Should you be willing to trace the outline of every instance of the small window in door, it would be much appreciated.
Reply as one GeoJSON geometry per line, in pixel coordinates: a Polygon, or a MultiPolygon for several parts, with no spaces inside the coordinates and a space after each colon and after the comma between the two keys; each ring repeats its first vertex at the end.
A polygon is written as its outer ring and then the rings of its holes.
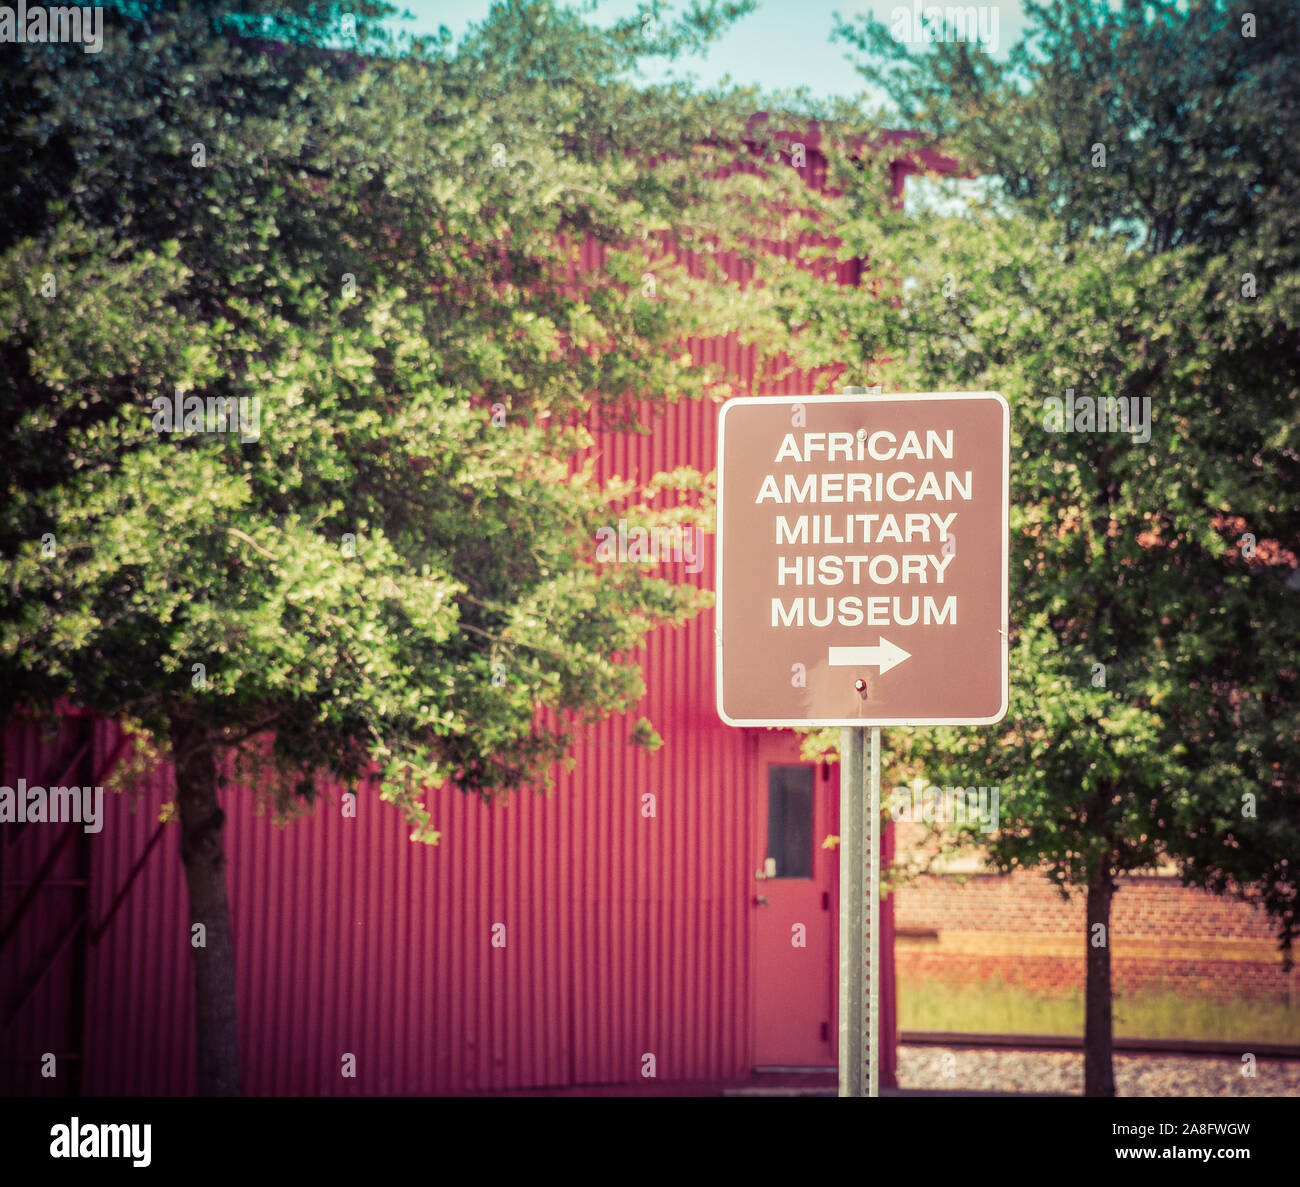
{"type": "Polygon", "coordinates": [[[813,853],[813,795],[814,767],[774,765],[768,768],[768,834],[766,856],[776,862],[775,878],[811,878],[813,853]]]}

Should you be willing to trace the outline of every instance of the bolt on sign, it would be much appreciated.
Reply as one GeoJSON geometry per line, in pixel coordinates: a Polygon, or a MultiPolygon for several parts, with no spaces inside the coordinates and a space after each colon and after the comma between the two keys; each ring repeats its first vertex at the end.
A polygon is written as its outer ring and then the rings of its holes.
{"type": "Polygon", "coordinates": [[[1009,409],[997,392],[742,398],[724,404],[719,423],[716,658],[718,714],[734,726],[832,726],[992,724],[1007,710],[1007,620],[1009,409]]]}

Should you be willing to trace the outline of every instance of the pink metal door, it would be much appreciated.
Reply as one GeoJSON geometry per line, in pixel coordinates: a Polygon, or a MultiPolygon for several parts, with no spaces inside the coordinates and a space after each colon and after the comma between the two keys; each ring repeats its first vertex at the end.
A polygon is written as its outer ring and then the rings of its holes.
{"type": "Polygon", "coordinates": [[[758,1067],[826,1067],[834,1065],[833,879],[836,875],[835,852],[823,844],[833,829],[832,800],[836,787],[825,768],[797,762],[788,736],[761,735],[753,800],[756,812],[755,847],[750,897],[754,942],[755,1031],[753,1063],[758,1067]]]}

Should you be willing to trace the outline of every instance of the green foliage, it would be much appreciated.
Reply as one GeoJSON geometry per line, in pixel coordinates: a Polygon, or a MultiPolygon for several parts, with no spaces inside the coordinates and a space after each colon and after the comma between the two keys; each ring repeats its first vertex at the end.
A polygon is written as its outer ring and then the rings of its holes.
{"type": "MultiPolygon", "coordinates": [[[[133,721],[158,740],[179,720],[200,724],[213,745],[237,750],[284,810],[326,774],[353,784],[372,775],[422,839],[434,841],[422,789],[446,781],[484,796],[546,781],[575,724],[634,704],[644,688],[632,658],[649,629],[682,621],[708,603],[708,594],[633,565],[594,565],[594,531],[624,515],[633,526],[677,522],[711,528],[711,485],[699,474],[634,475],[604,488],[568,458],[591,447],[593,424],[647,432],[665,401],[723,394],[716,371],[692,365],[684,341],[756,324],[793,265],[762,254],[762,240],[789,233],[797,174],[767,163],[723,176],[749,111],[744,96],[697,96],[678,86],[638,90],[624,79],[643,52],[674,53],[708,40],[738,7],[707,3],[647,41],[638,20],[601,30],[551,3],[502,4],[464,40],[400,46],[382,32],[386,5],[129,4],[110,8],[102,54],[56,45],[8,45],[0,92],[6,223],[0,230],[0,424],[7,460],[0,524],[0,679],[6,708],[69,701],[133,721]],[[256,414],[253,432],[157,432],[154,401],[179,395],[229,399],[256,414]],[[714,258],[728,249],[753,262],[753,284],[726,280],[714,258]]],[[[762,346],[775,359],[786,339],[771,331],[762,346]]]]}
{"type": "Polygon", "coordinates": [[[642,717],[635,724],[629,738],[630,743],[652,752],[660,748],[664,741],[647,718],[642,717]]]}
{"type": "MultiPolygon", "coordinates": [[[[956,986],[934,980],[902,979],[899,988],[899,1030],[995,1034],[1083,1035],[1084,997],[1079,989],[1061,995],[1034,992],[995,977],[986,981],[956,986]]],[[[1115,1034],[1132,1038],[1294,1043],[1300,1032],[1296,1011],[1284,1002],[1261,1000],[1222,1000],[1168,990],[1153,990],[1115,995],[1115,1034]]]]}
{"type": "Polygon", "coordinates": [[[1254,5],[1258,35],[1243,37],[1240,14],[1223,3],[1094,5],[1075,0],[1049,7],[1030,4],[1031,34],[1003,63],[958,41],[909,51],[877,23],[842,27],[841,36],[873,57],[920,149],[933,145],[993,184],[962,211],[887,211],[848,167],[841,172],[854,213],[844,242],[873,260],[886,301],[854,301],[828,290],[826,318],[885,362],[878,373],[892,390],[1000,389],[1012,403],[1011,708],[1000,728],[891,732],[886,749],[923,762],[936,783],[1001,784],[1003,820],[989,853],[1001,869],[1043,862],[1064,889],[1172,856],[1189,882],[1249,895],[1277,918],[1285,952],[1297,924],[1296,860],[1300,855],[1300,718],[1297,703],[1300,597],[1294,576],[1300,551],[1300,375],[1300,247],[1295,234],[1296,142],[1300,135],[1300,9],[1280,2],[1254,5]],[[1150,400],[1150,433],[1052,432],[1046,400],[1067,398],[1150,400]]]}

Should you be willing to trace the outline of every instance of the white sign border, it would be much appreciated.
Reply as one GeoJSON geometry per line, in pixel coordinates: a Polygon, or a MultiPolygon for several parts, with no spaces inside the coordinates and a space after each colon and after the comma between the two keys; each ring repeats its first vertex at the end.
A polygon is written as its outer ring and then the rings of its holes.
{"type": "Polygon", "coordinates": [[[1010,412],[1008,402],[999,391],[876,394],[740,397],[726,401],[719,412],[717,453],[718,461],[716,516],[715,599],[715,706],[720,720],[733,727],[806,728],[894,726],[967,726],[996,724],[1004,719],[1009,708],[1008,583],[1009,555],[1009,432],[1010,412]],[[956,399],[995,399],[1002,409],[1002,516],[1000,646],[1001,686],[1001,707],[995,715],[981,718],[862,717],[829,719],[732,718],[723,708],[723,510],[726,413],[733,407],[742,405],[861,404],[956,399]]]}

